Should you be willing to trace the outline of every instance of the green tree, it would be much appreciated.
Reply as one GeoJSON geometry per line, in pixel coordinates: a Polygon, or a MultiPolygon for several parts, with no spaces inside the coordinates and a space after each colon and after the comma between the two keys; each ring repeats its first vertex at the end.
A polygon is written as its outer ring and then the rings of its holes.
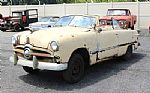
{"type": "Polygon", "coordinates": [[[57,1],[55,0],[40,0],[41,4],[57,4],[57,1]]]}

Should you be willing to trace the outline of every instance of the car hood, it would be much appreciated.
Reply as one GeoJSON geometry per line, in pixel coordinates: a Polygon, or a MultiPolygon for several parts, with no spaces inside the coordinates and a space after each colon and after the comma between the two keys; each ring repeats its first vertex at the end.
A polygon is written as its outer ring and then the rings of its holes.
{"type": "MultiPolygon", "coordinates": [[[[55,27],[44,30],[42,30],[36,31],[31,34],[30,34],[25,37],[29,37],[30,44],[33,44],[31,45],[44,48],[48,48],[49,43],[52,41],[56,41],[60,43],[62,41],[66,41],[71,38],[74,38],[78,35],[82,34],[86,31],[88,31],[91,29],[76,27],[71,27],[67,26],[69,27],[55,27]]],[[[20,41],[20,42],[24,43],[24,41],[20,41]]],[[[26,39],[21,39],[24,40],[26,39]]]]}
{"type": "Polygon", "coordinates": [[[130,18],[129,16],[104,16],[106,17],[102,17],[101,20],[111,20],[112,17],[117,20],[126,20],[130,18]]]}

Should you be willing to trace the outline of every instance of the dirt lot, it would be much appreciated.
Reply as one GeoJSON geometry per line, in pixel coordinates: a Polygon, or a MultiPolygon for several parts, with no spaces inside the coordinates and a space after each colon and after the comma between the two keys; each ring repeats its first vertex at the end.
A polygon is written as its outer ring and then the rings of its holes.
{"type": "Polygon", "coordinates": [[[139,38],[141,45],[134,53],[131,59],[125,60],[112,60],[101,63],[95,65],[90,67],[82,81],[78,83],[70,85],[63,81],[61,77],[61,73],[59,72],[47,71],[43,71],[38,74],[39,75],[30,75],[25,72],[20,66],[13,66],[13,64],[9,62],[9,58],[12,54],[11,40],[11,36],[16,33],[14,32],[1,32],[0,30],[0,93],[62,93],[60,92],[67,93],[150,93],[150,35],[147,30],[141,30],[140,36],[139,38]]]}

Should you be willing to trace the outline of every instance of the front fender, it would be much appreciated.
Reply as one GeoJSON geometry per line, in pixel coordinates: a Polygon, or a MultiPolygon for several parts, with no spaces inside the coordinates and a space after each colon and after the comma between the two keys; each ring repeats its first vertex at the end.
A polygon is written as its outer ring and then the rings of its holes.
{"type": "Polygon", "coordinates": [[[60,44],[59,52],[58,50],[55,54],[57,54],[55,55],[59,54],[61,62],[68,62],[70,57],[75,50],[81,48],[86,48],[90,53],[90,49],[91,50],[97,49],[96,48],[97,39],[96,32],[92,32],[92,31],[90,32],[84,32],[77,35],[74,35],[70,36],[60,39],[61,43],[60,44]]]}

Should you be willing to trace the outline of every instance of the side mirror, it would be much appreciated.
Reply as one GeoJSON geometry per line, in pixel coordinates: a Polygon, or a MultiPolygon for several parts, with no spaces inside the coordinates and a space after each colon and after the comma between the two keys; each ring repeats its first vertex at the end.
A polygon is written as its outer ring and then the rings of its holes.
{"type": "Polygon", "coordinates": [[[98,30],[95,23],[94,25],[93,23],[92,28],[99,33],[102,31],[102,28],[98,28],[98,30]]]}
{"type": "Polygon", "coordinates": [[[100,33],[102,30],[102,28],[98,28],[97,32],[100,33]]]}

